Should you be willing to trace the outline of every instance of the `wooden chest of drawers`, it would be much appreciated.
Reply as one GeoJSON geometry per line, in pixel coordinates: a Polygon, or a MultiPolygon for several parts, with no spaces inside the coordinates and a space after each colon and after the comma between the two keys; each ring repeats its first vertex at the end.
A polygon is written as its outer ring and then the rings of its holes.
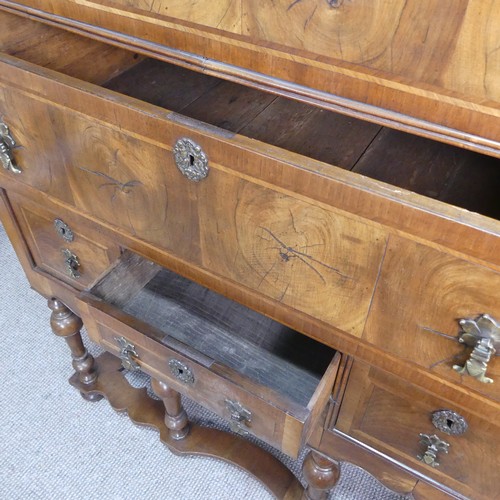
{"type": "MultiPolygon", "coordinates": [[[[493,498],[496,483],[500,370],[495,357],[500,341],[500,200],[500,96],[495,23],[500,14],[492,1],[483,12],[474,1],[464,2],[440,29],[446,9],[432,2],[417,6],[417,2],[211,2],[143,2],[134,7],[122,1],[33,2],[0,1],[1,217],[33,287],[51,300],[53,330],[70,344],[77,374],[72,381],[89,399],[104,394],[119,407],[125,403],[113,392],[115,361],[108,357],[95,363],[83,347],[79,333],[82,317],[94,341],[122,358],[124,366],[148,372],[166,408],[165,419],[134,413],[134,419],[152,418],[171,448],[196,452],[190,443],[204,431],[189,428],[178,397],[181,392],[231,421],[238,434],[250,432],[294,457],[305,444],[312,449],[304,465],[308,498],[321,498],[335,482],[337,458],[361,464],[397,491],[493,498]],[[466,420],[468,429],[448,440],[446,428],[432,423],[434,413],[445,410],[466,420]],[[488,56],[484,66],[469,53],[474,48],[488,56]],[[204,335],[184,325],[211,324],[204,335]],[[177,311],[170,320],[163,307],[177,311]],[[158,313],[148,313],[155,299],[158,313]],[[449,458],[440,454],[450,444],[449,458]]],[[[217,454],[253,471],[279,496],[301,494],[298,482],[277,463],[256,469],[250,464],[265,453],[254,448],[243,458],[228,457],[229,447],[214,444],[217,454]]],[[[217,440],[208,432],[204,450],[217,440]]]]}

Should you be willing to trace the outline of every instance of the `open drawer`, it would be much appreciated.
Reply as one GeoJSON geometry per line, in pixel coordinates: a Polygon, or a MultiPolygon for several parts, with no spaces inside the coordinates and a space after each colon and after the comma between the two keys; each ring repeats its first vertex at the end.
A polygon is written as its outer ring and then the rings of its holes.
{"type": "Polygon", "coordinates": [[[234,431],[243,434],[252,433],[295,458],[313,429],[328,401],[338,370],[340,355],[328,347],[134,254],[125,252],[115,267],[90,290],[80,295],[85,304],[82,316],[92,339],[109,351],[120,356],[125,367],[144,371],[153,377],[165,381],[177,390],[229,420],[234,431]]]}
{"type": "Polygon", "coordinates": [[[25,190],[30,197],[43,193],[135,240],[126,246],[149,256],[152,246],[160,254],[154,259],[169,268],[188,267],[191,278],[324,342],[351,353],[357,348],[353,340],[362,337],[389,234],[398,234],[498,266],[500,262],[500,225],[490,217],[498,217],[498,160],[392,130],[353,118],[152,59],[145,61],[131,53],[48,26],[0,12],[0,37],[4,53],[0,55],[0,113],[16,146],[11,153],[20,173],[0,169],[0,185],[7,190],[25,190]],[[43,54],[63,54],[65,61],[55,66],[43,54]],[[43,44],[29,40],[31,30],[43,30],[43,44]],[[449,205],[456,204],[483,214],[471,213],[449,205]],[[12,26],[22,25],[18,34],[12,26]]]}

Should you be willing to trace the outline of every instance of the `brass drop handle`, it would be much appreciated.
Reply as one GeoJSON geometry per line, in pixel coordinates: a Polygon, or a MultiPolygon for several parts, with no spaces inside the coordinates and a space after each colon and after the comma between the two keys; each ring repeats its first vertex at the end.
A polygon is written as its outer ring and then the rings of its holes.
{"type": "Polygon", "coordinates": [[[114,339],[118,344],[120,348],[120,352],[119,357],[121,361],[123,368],[130,371],[136,371],[140,370],[140,366],[135,360],[139,358],[139,356],[134,345],[127,340],[126,338],[122,337],[118,337],[114,339]]]}
{"type": "Polygon", "coordinates": [[[426,434],[420,433],[420,443],[424,444],[427,448],[423,454],[417,456],[418,459],[427,464],[435,468],[439,466],[439,462],[437,462],[437,456],[438,452],[448,453],[449,443],[445,442],[435,435],[430,436],[426,434]]]}
{"type": "Polygon", "coordinates": [[[15,163],[12,151],[16,146],[15,141],[11,135],[8,127],[5,123],[0,121],[0,160],[4,169],[19,175],[22,171],[15,163]]]}
{"type": "Polygon", "coordinates": [[[462,329],[459,333],[458,341],[463,344],[473,348],[468,359],[463,366],[455,365],[453,367],[458,373],[475,377],[479,381],[485,383],[493,383],[493,379],[486,376],[488,364],[493,356],[500,354],[500,324],[493,318],[487,314],[483,314],[476,319],[461,319],[459,323],[462,329]]]}
{"type": "Polygon", "coordinates": [[[252,421],[252,415],[251,411],[247,409],[240,403],[229,399],[225,399],[225,405],[230,414],[230,426],[232,431],[236,433],[242,435],[246,435],[250,433],[247,429],[250,425],[252,421]]]}
{"type": "Polygon", "coordinates": [[[65,260],[65,264],[67,273],[72,279],[78,279],[82,276],[79,270],[80,266],[80,262],[78,256],[73,253],[68,249],[66,248],[62,250],[62,252],[65,260]]]}

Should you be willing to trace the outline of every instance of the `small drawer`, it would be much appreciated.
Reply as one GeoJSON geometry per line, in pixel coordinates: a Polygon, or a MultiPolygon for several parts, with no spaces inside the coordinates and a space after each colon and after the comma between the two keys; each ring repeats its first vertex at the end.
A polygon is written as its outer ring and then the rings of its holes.
{"type": "Polygon", "coordinates": [[[73,213],[55,206],[47,201],[43,207],[21,196],[10,193],[9,198],[18,223],[25,238],[35,263],[39,268],[66,282],[79,289],[87,287],[101,275],[120,254],[120,248],[107,239],[96,227],[73,213]]]}
{"type": "Polygon", "coordinates": [[[86,306],[82,308],[82,316],[92,339],[109,351],[120,356],[125,367],[140,369],[155,378],[166,381],[174,388],[228,420],[235,432],[254,435],[295,457],[314,428],[328,401],[338,370],[340,355],[331,349],[245,307],[133,254],[126,252],[112,271],[81,297],[86,306]]]}
{"type": "Polygon", "coordinates": [[[500,430],[498,423],[485,420],[472,413],[456,407],[392,375],[356,361],[352,368],[335,428],[383,454],[468,497],[485,499],[498,498],[498,471],[500,467],[500,458],[497,450],[500,443],[500,430]]]}

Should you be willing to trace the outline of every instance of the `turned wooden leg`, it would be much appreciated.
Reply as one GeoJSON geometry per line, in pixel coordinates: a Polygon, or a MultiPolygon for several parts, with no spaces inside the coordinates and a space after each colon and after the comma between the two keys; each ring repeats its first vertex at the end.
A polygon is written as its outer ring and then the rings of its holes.
{"type": "Polygon", "coordinates": [[[304,493],[304,498],[308,500],[325,500],[328,496],[329,490],[333,488],[339,479],[340,472],[337,464],[331,460],[314,451],[310,451],[306,457],[303,464],[303,475],[307,483],[307,487],[304,493]]]}
{"type": "MultiPolygon", "coordinates": [[[[64,338],[69,346],[73,360],[72,365],[76,372],[81,383],[87,386],[91,386],[97,380],[97,373],[94,367],[94,358],[89,354],[84,346],[80,332],[83,325],[81,318],[75,314],[62,302],[56,298],[51,298],[48,302],[48,306],[52,311],[50,319],[51,328],[56,335],[64,338]]],[[[99,401],[103,396],[93,393],[89,393],[85,394],[82,392],[82,397],[87,400],[92,401],[99,401]]]]}
{"type": "Polygon", "coordinates": [[[165,383],[155,379],[151,379],[152,388],[155,394],[162,399],[166,410],[164,421],[166,426],[170,432],[170,437],[175,440],[180,440],[186,437],[189,432],[189,424],[186,412],[182,407],[180,394],[176,391],[172,389],[165,383]]]}

